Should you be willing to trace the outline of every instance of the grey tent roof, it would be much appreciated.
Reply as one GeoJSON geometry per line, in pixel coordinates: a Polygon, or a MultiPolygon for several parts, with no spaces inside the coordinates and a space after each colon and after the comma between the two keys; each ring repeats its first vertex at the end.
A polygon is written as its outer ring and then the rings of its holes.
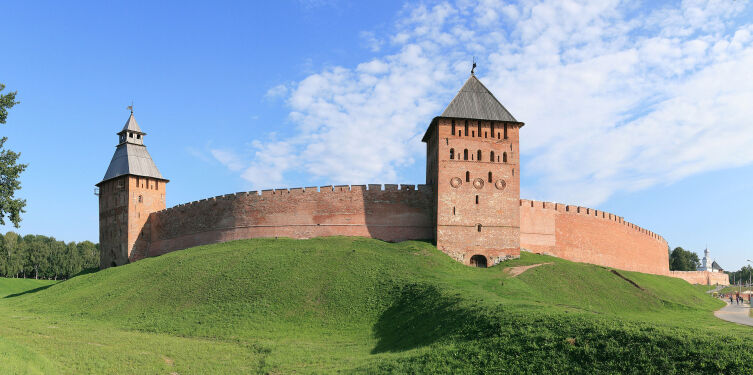
{"type": "Polygon", "coordinates": [[[441,115],[441,117],[450,117],[509,122],[518,122],[510,113],[494,96],[474,75],[471,75],[460,90],[441,115]]]}
{"type": "Polygon", "coordinates": [[[131,175],[149,177],[160,179],[164,179],[155,164],[148,152],[146,146],[128,143],[121,143],[117,148],[108,168],[102,181],[105,181],[123,175],[131,175]]]}
{"type": "Polygon", "coordinates": [[[144,134],[141,130],[136,121],[134,117],[133,113],[132,111],[126,123],[121,131],[121,132],[125,131],[129,131],[138,132],[144,134]]]}
{"type": "Polygon", "coordinates": [[[712,270],[714,269],[723,270],[716,261],[713,261],[712,266],[712,270]]]}
{"type": "Polygon", "coordinates": [[[165,180],[157,168],[146,148],[142,143],[144,137],[138,137],[138,140],[130,137],[125,137],[123,132],[128,131],[137,132],[144,135],[137,123],[132,111],[123,129],[119,132],[121,143],[117,145],[116,149],[102,182],[124,175],[131,175],[155,178],[165,180]]]}

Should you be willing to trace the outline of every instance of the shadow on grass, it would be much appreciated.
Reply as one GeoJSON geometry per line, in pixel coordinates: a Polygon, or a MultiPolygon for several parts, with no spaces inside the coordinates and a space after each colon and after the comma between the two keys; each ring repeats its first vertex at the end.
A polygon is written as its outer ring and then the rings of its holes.
{"type": "Polygon", "coordinates": [[[51,285],[47,285],[32,289],[17,293],[8,295],[2,298],[11,298],[16,297],[27,294],[35,293],[48,288],[56,284],[49,284],[51,285]]]}
{"type": "Polygon", "coordinates": [[[372,329],[378,341],[371,354],[386,352],[398,352],[428,345],[446,338],[476,338],[487,335],[495,329],[491,318],[480,309],[463,306],[461,297],[444,295],[435,287],[430,285],[410,284],[397,289],[393,292],[396,298],[390,307],[382,313],[372,329]]]}

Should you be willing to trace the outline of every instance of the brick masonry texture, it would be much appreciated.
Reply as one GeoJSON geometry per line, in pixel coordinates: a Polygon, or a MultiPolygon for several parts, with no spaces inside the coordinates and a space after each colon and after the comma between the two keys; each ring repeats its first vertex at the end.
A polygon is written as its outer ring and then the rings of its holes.
{"type": "Polygon", "coordinates": [[[388,241],[419,240],[429,240],[433,238],[432,200],[433,193],[427,185],[367,185],[353,185],[267,190],[256,192],[230,194],[190,203],[153,213],[149,219],[151,241],[146,256],[154,256],[193,246],[248,238],[273,237],[309,238],[323,236],[364,236],[388,241]]]}
{"type": "Polygon", "coordinates": [[[692,284],[717,285],[729,285],[729,275],[725,273],[704,271],[670,271],[670,276],[674,277],[681,278],[692,284]]]}
{"type": "Polygon", "coordinates": [[[661,236],[626,221],[621,217],[606,212],[584,207],[564,205],[556,203],[525,200],[520,200],[521,226],[521,247],[530,251],[553,255],[562,258],[575,261],[596,264],[626,270],[665,275],[669,273],[667,243],[661,236]]]}

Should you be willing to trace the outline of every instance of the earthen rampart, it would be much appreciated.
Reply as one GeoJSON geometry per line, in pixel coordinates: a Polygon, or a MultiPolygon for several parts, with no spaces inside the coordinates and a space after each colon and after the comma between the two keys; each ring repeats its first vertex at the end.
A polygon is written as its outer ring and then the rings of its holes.
{"type": "Polygon", "coordinates": [[[350,185],[280,189],[246,192],[224,195],[183,204],[153,213],[149,217],[149,233],[151,240],[146,256],[154,256],[189,247],[240,239],[267,237],[309,238],[323,236],[364,236],[388,241],[419,240],[431,240],[434,236],[432,191],[428,185],[371,185],[350,185]]]}
{"type": "Polygon", "coordinates": [[[601,265],[625,270],[664,275],[669,275],[667,242],[659,235],[627,221],[622,217],[607,212],[585,207],[521,199],[520,205],[521,225],[521,249],[547,254],[574,261],[601,265]]]}
{"type": "Polygon", "coordinates": [[[670,276],[683,279],[692,284],[715,285],[729,285],[729,275],[723,272],[697,271],[670,271],[670,276]]]}

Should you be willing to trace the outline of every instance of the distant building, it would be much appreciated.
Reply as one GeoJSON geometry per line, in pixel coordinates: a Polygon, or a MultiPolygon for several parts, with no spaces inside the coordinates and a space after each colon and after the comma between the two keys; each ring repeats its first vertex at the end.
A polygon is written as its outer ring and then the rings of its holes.
{"type": "Polygon", "coordinates": [[[702,260],[701,265],[697,269],[698,271],[719,272],[725,271],[714,261],[710,257],[710,252],[707,247],[704,252],[704,256],[702,260]]]}

